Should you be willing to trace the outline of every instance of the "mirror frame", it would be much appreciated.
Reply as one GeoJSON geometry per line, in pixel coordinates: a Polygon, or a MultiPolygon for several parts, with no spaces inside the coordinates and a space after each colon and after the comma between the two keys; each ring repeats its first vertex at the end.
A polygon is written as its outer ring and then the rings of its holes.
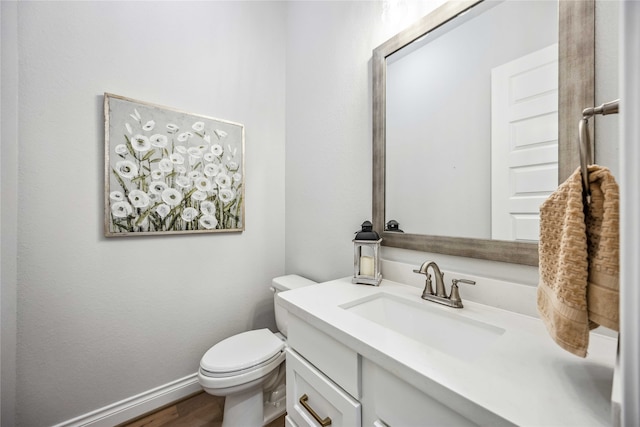
{"type": "MultiPolygon", "coordinates": [[[[373,50],[372,66],[373,70],[373,227],[383,238],[382,245],[392,247],[534,266],[538,265],[538,243],[426,235],[384,231],[385,215],[385,155],[386,133],[386,58],[393,53],[432,30],[444,24],[484,0],[449,1],[373,50]]],[[[583,109],[595,105],[595,0],[559,0],[559,107],[558,148],[559,154],[558,183],[565,181],[579,164],[578,143],[578,125],[583,109]]]]}

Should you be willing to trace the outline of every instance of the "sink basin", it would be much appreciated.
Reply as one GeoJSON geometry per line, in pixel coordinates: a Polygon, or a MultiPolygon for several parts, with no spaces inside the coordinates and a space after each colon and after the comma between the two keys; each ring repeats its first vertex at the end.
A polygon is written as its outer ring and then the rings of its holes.
{"type": "Polygon", "coordinates": [[[485,352],[505,331],[504,329],[451,312],[451,310],[459,310],[439,306],[434,303],[420,300],[412,301],[394,295],[381,292],[364,298],[340,305],[341,308],[390,330],[452,356],[465,360],[471,360],[485,352]]]}

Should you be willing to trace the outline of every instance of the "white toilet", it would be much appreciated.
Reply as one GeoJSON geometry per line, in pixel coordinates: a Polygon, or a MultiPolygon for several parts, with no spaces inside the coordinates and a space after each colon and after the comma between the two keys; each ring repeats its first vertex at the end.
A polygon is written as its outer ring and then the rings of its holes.
{"type": "Polygon", "coordinates": [[[287,312],[276,303],[275,295],[280,292],[317,283],[297,275],[288,275],[273,279],[271,289],[274,294],[274,306],[276,322],[279,333],[273,333],[267,329],[252,330],[226,338],[209,349],[201,359],[198,380],[200,384],[207,393],[218,396],[226,396],[222,427],[257,427],[265,425],[285,412],[285,344],[287,332],[287,312]]]}

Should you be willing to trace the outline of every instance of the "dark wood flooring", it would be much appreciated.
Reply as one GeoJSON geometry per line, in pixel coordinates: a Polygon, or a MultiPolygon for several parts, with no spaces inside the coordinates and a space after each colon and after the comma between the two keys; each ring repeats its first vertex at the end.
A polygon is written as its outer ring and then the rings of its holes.
{"type": "MultiPolygon", "coordinates": [[[[120,425],[120,427],[221,427],[224,404],[224,398],[210,395],[204,392],[202,392],[167,406],[156,411],[120,425]]],[[[284,415],[269,424],[267,427],[284,427],[284,415]]]]}

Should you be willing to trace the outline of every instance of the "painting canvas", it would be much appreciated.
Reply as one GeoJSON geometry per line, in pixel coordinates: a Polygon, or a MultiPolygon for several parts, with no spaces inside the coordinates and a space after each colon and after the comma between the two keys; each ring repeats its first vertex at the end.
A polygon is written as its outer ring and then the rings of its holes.
{"type": "Polygon", "coordinates": [[[105,233],[107,237],[158,234],[228,232],[244,231],[244,126],[233,122],[180,111],[111,94],[104,94],[105,134],[105,233]]]}

